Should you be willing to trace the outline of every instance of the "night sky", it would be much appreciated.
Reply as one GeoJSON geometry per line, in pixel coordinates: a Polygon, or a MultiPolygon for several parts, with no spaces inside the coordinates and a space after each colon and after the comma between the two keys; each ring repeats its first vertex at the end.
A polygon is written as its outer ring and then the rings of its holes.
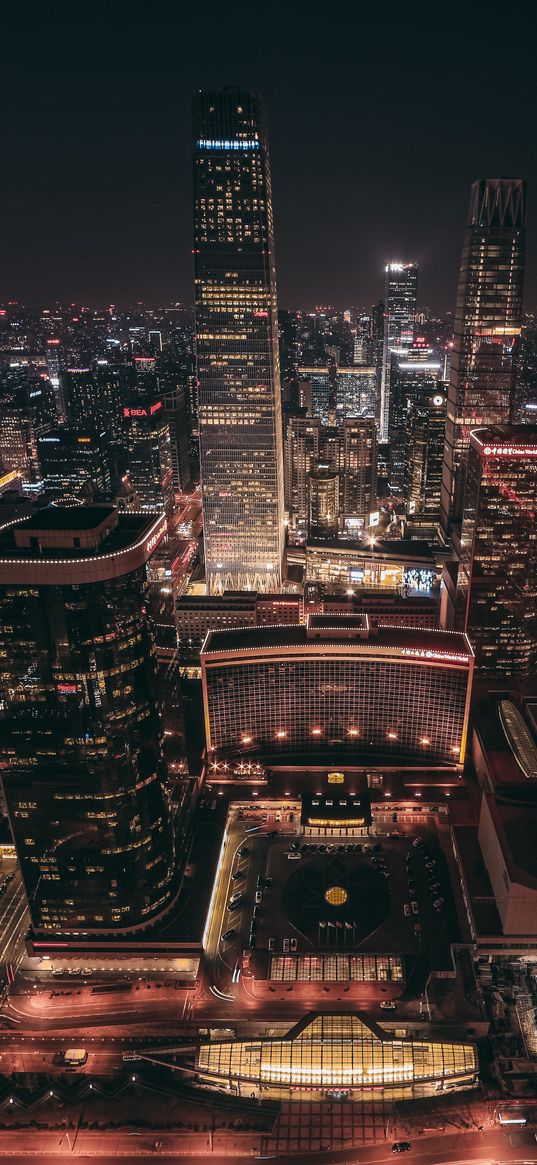
{"type": "Polygon", "coordinates": [[[256,89],[264,96],[269,120],[280,307],[294,308],[329,302],[339,307],[369,304],[382,295],[382,268],[388,259],[417,259],[421,267],[419,301],[439,311],[452,310],[471,180],[480,176],[522,176],[528,178],[530,224],[526,308],[533,311],[537,303],[537,257],[534,42],[515,5],[502,22],[489,21],[489,6],[449,6],[271,3],[102,2],[46,3],[41,1],[3,8],[1,237],[0,296],[38,305],[57,298],[90,304],[192,301],[191,95],[195,89],[229,84],[256,89]]]}

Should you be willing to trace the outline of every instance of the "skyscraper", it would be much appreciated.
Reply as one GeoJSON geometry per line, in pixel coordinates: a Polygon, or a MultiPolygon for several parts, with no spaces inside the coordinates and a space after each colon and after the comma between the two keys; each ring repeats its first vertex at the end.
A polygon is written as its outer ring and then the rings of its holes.
{"type": "Polygon", "coordinates": [[[421,516],[423,520],[437,523],[440,518],[440,500],[445,432],[446,398],[444,391],[432,392],[425,387],[409,404],[406,414],[404,436],[404,475],[403,494],[407,515],[421,516]]]}
{"type": "Polygon", "coordinates": [[[228,90],[199,94],[196,103],[195,184],[195,281],[200,453],[207,586],[212,594],[228,589],[280,590],[284,547],[284,514],[279,355],[271,186],[266,134],[260,100],[256,94],[228,90]]]}
{"type": "Polygon", "coordinates": [[[320,423],[319,418],[302,416],[290,416],[287,422],[284,446],[285,494],[286,507],[292,532],[305,537],[309,512],[309,475],[319,461],[320,423]]]}
{"type": "Polygon", "coordinates": [[[366,515],[376,508],[377,480],[376,427],[374,418],[363,418],[354,420],[345,420],[340,429],[339,470],[340,482],[340,511],[344,530],[349,534],[352,530],[364,525],[366,515]]]}
{"type": "Polygon", "coordinates": [[[379,441],[388,441],[390,398],[391,349],[412,346],[417,305],[417,291],[418,267],[416,263],[401,263],[391,262],[386,265],[385,274],[384,327],[380,396],[379,425],[379,441]]]}
{"type": "Polygon", "coordinates": [[[408,408],[412,401],[422,397],[424,393],[435,394],[442,365],[436,360],[432,349],[422,343],[406,347],[397,347],[390,351],[390,389],[388,430],[389,446],[389,482],[393,493],[400,493],[403,488],[405,450],[405,427],[408,408]]]}
{"type": "Polygon", "coordinates": [[[525,183],[520,179],[489,179],[477,180],[472,187],[459,279],[448,400],[442,492],[442,524],[447,531],[450,521],[461,521],[470,431],[481,425],[508,423],[510,419],[522,316],[522,299],[524,274],[526,197],[525,183]]]}
{"type": "Polygon", "coordinates": [[[48,507],[4,530],[0,536],[0,648],[3,660],[0,699],[0,756],[3,786],[35,933],[45,935],[126,933],[144,928],[172,905],[177,888],[172,828],[165,799],[161,725],[154,693],[153,651],[146,605],[146,563],[166,531],[165,516],[152,514],[121,516],[111,507],[48,507]]]}
{"type": "Polygon", "coordinates": [[[535,674],[537,657],[537,425],[498,425],[472,431],[470,435],[463,514],[460,562],[456,603],[457,626],[466,630],[476,653],[476,669],[490,673],[496,672],[526,676],[535,674]]]}

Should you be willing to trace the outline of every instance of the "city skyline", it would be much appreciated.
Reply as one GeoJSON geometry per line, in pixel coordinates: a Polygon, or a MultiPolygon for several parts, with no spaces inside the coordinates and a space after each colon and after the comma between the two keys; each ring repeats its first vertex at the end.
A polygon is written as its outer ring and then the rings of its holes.
{"type": "MultiPolygon", "coordinates": [[[[378,85],[373,52],[361,52],[359,45],[375,46],[383,32],[376,15],[362,13],[359,43],[342,28],[322,44],[297,12],[266,34],[267,60],[249,59],[248,30],[237,23],[226,29],[221,16],[203,22],[203,52],[184,55],[178,76],[173,33],[200,46],[201,30],[193,16],[169,17],[171,36],[161,36],[162,24],[133,4],[128,24],[97,3],[83,41],[73,42],[72,18],[49,9],[23,29],[14,17],[8,31],[13,49],[5,78],[10,184],[2,193],[3,221],[11,224],[5,238],[1,297],[32,301],[59,298],[90,302],[125,301],[134,287],[140,300],[189,299],[192,270],[191,137],[190,108],[192,91],[234,83],[260,92],[267,107],[272,153],[280,305],[290,309],[333,301],[339,307],[380,298],[383,267],[391,260],[419,262],[422,300],[439,312],[453,309],[468,187],[480,174],[521,175],[528,180],[531,224],[537,176],[532,147],[530,90],[525,101],[524,42],[504,62],[503,85],[487,90],[487,127],[479,116],[487,77],[487,45],[492,32],[465,15],[466,52],[474,49],[471,82],[459,94],[438,83],[458,42],[456,23],[431,42],[428,24],[405,27],[421,69],[405,74],[405,100],[400,102],[400,51],[397,37],[383,46],[383,86],[378,85]],[[18,66],[18,44],[28,64],[23,76],[18,66]],[[409,110],[415,110],[416,131],[409,130],[409,110]],[[271,60],[279,61],[276,80],[271,60]]],[[[537,301],[537,266],[533,244],[528,261],[527,305],[537,301]]]]}

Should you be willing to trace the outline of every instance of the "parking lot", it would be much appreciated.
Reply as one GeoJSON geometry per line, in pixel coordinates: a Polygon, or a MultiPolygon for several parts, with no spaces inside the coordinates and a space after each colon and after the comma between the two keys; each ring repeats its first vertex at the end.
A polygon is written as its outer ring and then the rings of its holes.
{"type": "Polygon", "coordinates": [[[459,936],[447,865],[431,818],[405,830],[387,827],[382,836],[336,839],[300,836],[300,806],[291,804],[285,809],[262,809],[256,814],[230,811],[211,928],[212,951],[233,972],[245,950],[308,953],[315,950],[396,951],[411,958],[423,953],[431,970],[450,966],[449,947],[459,936]]]}

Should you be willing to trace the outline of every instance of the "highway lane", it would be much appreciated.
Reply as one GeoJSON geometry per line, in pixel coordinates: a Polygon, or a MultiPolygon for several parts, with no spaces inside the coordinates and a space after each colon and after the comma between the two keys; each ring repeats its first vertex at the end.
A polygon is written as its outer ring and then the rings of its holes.
{"type": "MultiPolygon", "coordinates": [[[[74,1143],[75,1132],[71,1131],[68,1138],[60,1131],[51,1134],[22,1131],[18,1133],[0,1133],[0,1151],[4,1160],[23,1163],[48,1161],[52,1165],[60,1165],[68,1157],[101,1162],[106,1165],[120,1158],[124,1165],[136,1165],[144,1156],[167,1165],[185,1165],[194,1158],[203,1165],[229,1165],[230,1159],[270,1160],[283,1163],[292,1160],[295,1165],[310,1165],[312,1157],[318,1165],[384,1165],[397,1159],[391,1153],[391,1141],[366,1146],[321,1152],[301,1152],[290,1155],[272,1153],[264,1136],[260,1143],[260,1134],[240,1138],[232,1134],[215,1134],[212,1152],[206,1135],[192,1137],[181,1132],[169,1133],[150,1132],[132,1136],[127,1133],[93,1133],[79,1130],[74,1143]]],[[[526,1150],[512,1147],[507,1136],[499,1130],[483,1133],[471,1133],[418,1139],[402,1159],[409,1165],[495,1165],[519,1163],[533,1165],[537,1159],[532,1149],[526,1150]]]]}

